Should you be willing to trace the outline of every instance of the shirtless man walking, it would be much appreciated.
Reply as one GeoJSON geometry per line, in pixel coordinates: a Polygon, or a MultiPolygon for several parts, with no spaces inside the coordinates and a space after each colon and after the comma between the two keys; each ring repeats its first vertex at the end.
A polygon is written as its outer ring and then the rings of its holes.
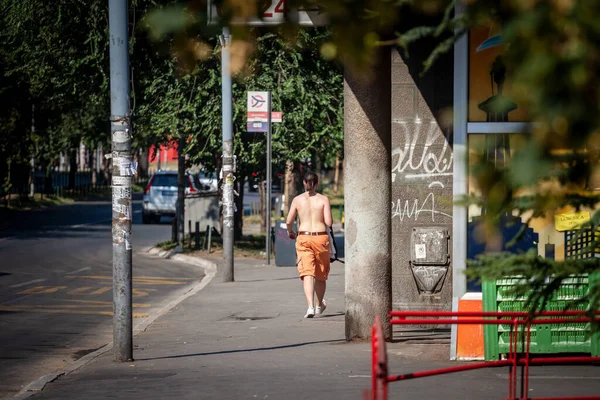
{"type": "Polygon", "coordinates": [[[326,307],[324,296],[326,289],[326,282],[330,269],[329,246],[329,235],[327,229],[333,225],[329,199],[315,191],[318,184],[318,176],[313,172],[307,172],[304,177],[303,182],[305,193],[298,195],[293,199],[286,222],[289,239],[297,239],[296,246],[298,261],[298,269],[300,277],[303,281],[304,292],[308,303],[308,309],[304,318],[311,318],[322,313],[326,307]],[[298,232],[293,232],[292,227],[295,220],[297,213],[300,220],[298,232]],[[314,296],[315,292],[317,297],[317,307],[314,306],[314,296]]]}

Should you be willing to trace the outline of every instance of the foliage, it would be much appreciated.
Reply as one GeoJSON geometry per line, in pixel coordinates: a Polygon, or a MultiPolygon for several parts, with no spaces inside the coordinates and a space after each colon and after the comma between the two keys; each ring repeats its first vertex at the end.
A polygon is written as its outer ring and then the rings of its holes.
{"type": "MultiPolygon", "coordinates": [[[[512,83],[514,100],[528,112],[528,119],[535,122],[531,127],[531,133],[524,135],[520,146],[512,152],[510,164],[502,165],[474,155],[472,175],[482,194],[464,199],[463,205],[476,204],[484,209],[483,228],[491,255],[480,260],[477,274],[489,277],[520,274],[528,278],[521,290],[533,287],[537,296],[530,297],[532,308],[543,304],[561,279],[571,274],[600,272],[600,260],[555,262],[550,260],[541,260],[534,254],[512,255],[497,253],[498,224],[506,215],[518,215],[528,223],[538,217],[551,217],[556,213],[583,209],[596,210],[587,228],[597,231],[600,223],[598,185],[600,150],[599,76],[600,60],[597,44],[600,40],[600,3],[584,0],[502,0],[473,0],[460,2],[466,11],[461,16],[453,13],[457,0],[356,0],[341,2],[334,0],[288,0],[285,7],[317,7],[327,13],[332,36],[320,45],[322,57],[341,60],[347,69],[361,72],[368,80],[377,47],[394,45],[403,48],[405,57],[409,57],[412,46],[418,46],[422,38],[433,38],[439,44],[424,64],[424,72],[445,52],[451,51],[456,40],[464,35],[472,26],[492,21],[502,27],[502,39],[508,49],[504,59],[512,83]]],[[[218,0],[224,23],[252,19],[266,3],[261,0],[218,0]]],[[[254,43],[252,30],[235,24],[232,28],[239,41],[236,63],[242,70],[254,43]]],[[[593,308],[599,308],[600,285],[595,284],[589,295],[593,308]]],[[[591,248],[599,246],[597,236],[591,248]]],[[[197,8],[187,11],[201,15],[197,8]]],[[[291,22],[284,29],[293,30],[291,22]]]]}
{"type": "Polygon", "coordinates": [[[97,142],[100,122],[105,118],[108,101],[108,79],[106,65],[108,59],[106,38],[107,30],[107,11],[104,1],[96,0],[90,2],[70,1],[51,2],[36,0],[11,1],[3,0],[1,6],[3,11],[0,18],[3,28],[0,34],[0,63],[2,70],[0,93],[2,103],[10,105],[2,111],[2,137],[2,150],[17,162],[25,160],[31,153],[48,164],[59,151],[79,143],[81,139],[90,144],[97,142]],[[35,120],[35,133],[31,132],[32,116],[35,120]]]}
{"type": "MultiPolygon", "coordinates": [[[[266,146],[265,134],[246,133],[246,91],[251,90],[272,90],[273,109],[284,113],[283,123],[274,124],[273,137],[273,162],[282,164],[285,160],[300,161],[316,151],[332,159],[342,148],[342,76],[337,68],[318,57],[318,45],[330,37],[330,32],[321,30],[313,32],[299,31],[291,39],[281,30],[256,30],[254,43],[256,50],[243,71],[238,71],[233,84],[234,152],[238,158],[238,166],[242,175],[248,176],[251,172],[264,170],[266,146]]],[[[213,37],[204,39],[204,43],[215,50],[207,58],[205,49],[200,60],[189,69],[178,66],[175,59],[162,59],[157,70],[162,71],[146,75],[142,80],[138,98],[141,105],[138,111],[140,125],[151,129],[156,138],[166,139],[183,135],[188,144],[185,150],[190,156],[189,162],[204,164],[213,169],[218,163],[215,150],[220,147],[222,123],[221,118],[221,91],[220,46],[213,37]]],[[[166,34],[162,25],[152,25],[153,18],[146,19],[146,25],[152,37],[160,36],[162,40],[149,46],[166,46],[172,52],[178,49],[179,44],[174,35],[166,34]]]]}
{"type": "Polygon", "coordinates": [[[301,161],[315,152],[331,159],[335,157],[336,152],[341,151],[343,130],[342,78],[338,69],[318,58],[318,43],[324,40],[330,35],[327,31],[307,32],[300,30],[291,42],[279,31],[268,31],[262,34],[256,31],[256,52],[248,63],[245,76],[240,76],[234,88],[234,96],[236,100],[234,107],[236,133],[236,153],[243,155],[241,159],[251,166],[260,166],[259,170],[264,170],[266,146],[263,134],[246,134],[246,92],[252,90],[272,90],[273,111],[283,111],[283,122],[273,124],[272,146],[273,162],[277,165],[282,165],[286,160],[301,161]]]}
{"type": "Polygon", "coordinates": [[[170,240],[167,241],[156,243],[156,247],[157,247],[163,250],[169,251],[175,249],[177,246],[177,242],[174,242],[170,240]]]}
{"type": "MultiPolygon", "coordinates": [[[[600,68],[597,44],[600,39],[600,3],[584,1],[555,1],[499,2],[481,0],[470,4],[467,8],[464,20],[457,20],[457,25],[468,26],[491,20],[502,26],[502,37],[508,48],[504,60],[511,77],[514,100],[528,111],[529,119],[535,122],[530,135],[524,136],[522,145],[515,151],[509,165],[494,165],[482,159],[474,175],[484,195],[483,202],[472,198],[487,209],[487,234],[494,235],[494,228],[502,215],[518,213],[528,224],[533,218],[549,216],[572,209],[595,210],[592,220],[585,228],[595,231],[600,227],[599,195],[597,191],[600,154],[600,129],[598,80],[600,68]]],[[[492,255],[479,261],[479,274],[489,277],[519,273],[529,279],[518,290],[534,289],[529,299],[531,307],[541,307],[564,278],[572,274],[600,272],[600,259],[555,261],[538,259],[535,255],[492,255]]],[[[596,284],[590,292],[591,309],[597,309],[600,304],[600,285],[596,284]]],[[[587,250],[597,249],[600,244],[598,236],[587,250]]]]}

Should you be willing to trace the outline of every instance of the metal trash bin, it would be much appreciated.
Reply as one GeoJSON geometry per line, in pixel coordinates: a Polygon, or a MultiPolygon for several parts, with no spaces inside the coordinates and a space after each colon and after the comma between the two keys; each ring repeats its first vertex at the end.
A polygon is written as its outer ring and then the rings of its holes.
{"type": "MultiPolygon", "coordinates": [[[[290,266],[297,266],[297,261],[295,245],[295,240],[289,238],[285,220],[280,220],[276,222],[274,239],[275,245],[274,247],[275,251],[275,265],[279,267],[290,266]]],[[[292,230],[297,231],[296,224],[294,222],[292,230]]]]}

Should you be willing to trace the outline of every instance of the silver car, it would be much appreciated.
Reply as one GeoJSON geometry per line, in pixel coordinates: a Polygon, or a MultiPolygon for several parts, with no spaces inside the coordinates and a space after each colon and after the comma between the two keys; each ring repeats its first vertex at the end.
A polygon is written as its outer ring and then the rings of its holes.
{"type": "MultiPolygon", "coordinates": [[[[176,213],[177,197],[178,193],[177,176],[177,171],[157,171],[152,177],[144,191],[143,202],[142,220],[144,224],[160,222],[162,216],[174,217],[176,213]]],[[[186,177],[188,184],[185,190],[186,194],[197,192],[197,187],[192,175],[186,172],[186,177]]]]}

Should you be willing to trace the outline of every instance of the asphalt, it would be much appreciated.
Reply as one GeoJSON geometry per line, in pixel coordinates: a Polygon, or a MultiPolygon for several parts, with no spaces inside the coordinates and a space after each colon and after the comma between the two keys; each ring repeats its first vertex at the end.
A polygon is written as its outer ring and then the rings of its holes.
{"type": "MultiPolygon", "coordinates": [[[[265,266],[262,260],[236,258],[235,263],[235,283],[222,283],[220,259],[193,259],[178,255],[178,260],[215,266],[216,270],[209,268],[202,288],[192,293],[135,336],[134,362],[122,363],[113,361],[113,353],[106,352],[46,385],[41,392],[24,393],[20,396],[34,394],[34,399],[235,399],[361,399],[371,383],[371,348],[369,342],[347,342],[344,337],[344,265],[337,262],[333,264],[327,291],[328,308],[323,316],[311,319],[302,319],[306,307],[301,284],[294,267],[265,266]]],[[[508,368],[497,368],[390,383],[390,398],[496,399],[507,397],[508,368]]],[[[447,337],[436,332],[409,329],[395,332],[395,342],[388,344],[389,374],[398,374],[460,364],[448,360],[449,348],[447,337]]],[[[600,367],[537,367],[532,370],[529,396],[588,396],[600,394],[600,367]]]]}
{"type": "MultiPolygon", "coordinates": [[[[10,212],[8,222],[0,216],[0,378],[0,399],[10,397],[41,376],[55,374],[78,363],[81,358],[103,347],[112,340],[112,271],[111,206],[110,197],[106,200],[79,202],[45,209],[10,212]]],[[[193,265],[153,256],[143,249],[170,238],[171,227],[168,223],[148,225],[141,223],[141,197],[135,196],[133,222],[133,321],[134,327],[144,327],[157,316],[162,314],[165,307],[200,285],[204,277],[203,270],[193,265]]]]}

